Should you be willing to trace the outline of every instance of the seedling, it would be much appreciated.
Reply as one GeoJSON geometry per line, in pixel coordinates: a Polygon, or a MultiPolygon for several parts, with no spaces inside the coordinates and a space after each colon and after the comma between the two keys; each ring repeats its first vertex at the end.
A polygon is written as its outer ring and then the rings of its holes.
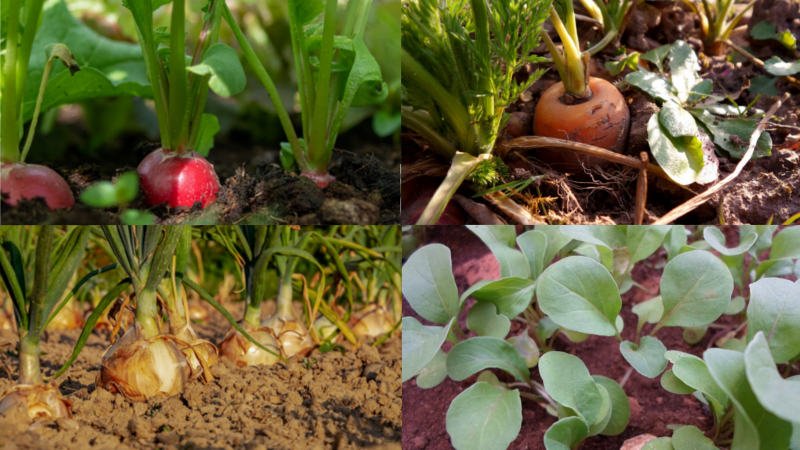
{"type": "Polygon", "coordinates": [[[544,73],[540,70],[531,74],[527,81],[520,83],[512,76],[526,63],[544,61],[538,56],[528,56],[539,43],[539,35],[550,5],[549,0],[497,0],[488,5],[485,0],[453,1],[441,8],[435,0],[409,0],[403,2],[401,63],[405,105],[402,112],[402,124],[426,139],[437,154],[452,162],[447,176],[419,218],[418,224],[434,224],[439,219],[452,196],[467,176],[483,161],[491,159],[496,139],[509,117],[503,110],[544,73]]]}
{"type": "Polygon", "coordinates": [[[363,36],[370,10],[371,0],[351,0],[347,2],[345,21],[340,34],[336,33],[337,0],[289,0],[288,5],[291,40],[299,91],[303,138],[298,138],[274,84],[226,6],[223,12],[246,58],[269,93],[289,142],[282,144],[281,161],[286,170],[299,169],[302,176],[306,176],[323,188],[336,179],[328,173],[328,166],[341,125],[350,106],[380,105],[388,96],[389,88],[382,78],[380,68],[363,41],[363,36]],[[322,23],[314,22],[321,14],[323,18],[322,23]]]}
{"type": "Polygon", "coordinates": [[[21,200],[42,197],[51,209],[73,206],[75,200],[66,182],[54,171],[44,166],[25,163],[33,141],[40,111],[68,103],[102,96],[123,95],[150,95],[149,87],[143,77],[141,54],[135,45],[112,41],[97,34],[72,16],[64,2],[24,1],[11,0],[3,2],[0,32],[0,136],[0,183],[8,204],[15,205],[21,200]],[[23,135],[23,123],[30,121],[24,147],[20,151],[20,145],[23,135]],[[84,61],[91,54],[90,66],[79,67],[78,61],[84,61]],[[63,69],[53,65],[56,57],[67,67],[63,69]],[[125,67],[124,71],[118,70],[118,64],[125,67]]]}
{"type": "MultiPolygon", "coordinates": [[[[652,116],[648,123],[648,140],[651,151],[657,162],[676,183],[686,185],[693,183],[707,184],[717,179],[719,163],[714,150],[738,159],[745,154],[750,138],[757,126],[757,120],[741,117],[753,104],[743,107],[717,103],[725,98],[712,95],[713,83],[710,79],[701,80],[698,74],[699,66],[697,57],[693,50],[684,41],[677,41],[670,47],[664,46],[643,54],[641,58],[654,62],[659,73],[641,69],[626,76],[627,82],[654,98],[661,106],[660,112],[652,116]],[[664,74],[663,61],[669,55],[670,78],[664,74]]],[[[753,158],[771,155],[772,142],[768,133],[761,133],[753,158]]]]}
{"type": "MultiPolygon", "coordinates": [[[[533,133],[538,136],[566,139],[593,145],[621,153],[626,144],[630,123],[630,115],[626,102],[616,87],[603,79],[590,77],[588,71],[590,52],[581,53],[572,0],[556,0],[550,12],[550,18],[561,40],[563,52],[557,48],[546,31],[541,31],[541,35],[551,55],[562,80],[544,92],[537,106],[533,124],[533,133]]],[[[584,173],[584,167],[606,163],[601,160],[589,159],[561,149],[538,149],[537,154],[540,159],[557,169],[570,173],[584,173]]],[[[606,19],[611,23],[617,23],[606,13],[606,19]]]]}
{"type": "Polygon", "coordinates": [[[118,207],[123,211],[120,216],[121,221],[125,224],[132,225],[151,225],[155,223],[155,216],[150,212],[131,209],[126,209],[127,205],[136,198],[140,186],[138,173],[131,171],[120,175],[114,183],[107,181],[101,181],[96,183],[85,190],[81,193],[80,200],[84,203],[90,206],[102,208],[118,207]]]}
{"type": "MultiPolygon", "coordinates": [[[[789,227],[772,238],[773,227],[743,227],[739,246],[727,249],[722,232],[712,227],[703,230],[704,240],[688,245],[684,226],[663,227],[543,226],[517,236],[513,227],[470,227],[498,258],[501,279],[480,281],[458,296],[447,247],[435,243],[421,248],[404,265],[403,293],[415,312],[437,326],[424,326],[413,317],[404,317],[404,382],[416,376],[417,387],[432,388],[449,376],[457,382],[488,368],[502,369],[516,379],[506,384],[489,372],[480,373],[477,383],[458,395],[447,413],[447,430],[456,449],[506,448],[517,436],[522,418],[520,397],[531,399],[560,419],[545,434],[546,449],[576,448],[584,438],[597,434],[617,434],[624,430],[630,413],[625,394],[616,382],[597,376],[592,377],[577,357],[552,350],[552,341],[558,333],[577,343],[591,335],[614,336],[620,343],[620,353],[640,375],[651,378],[661,376],[666,389],[685,394],[700,391],[696,396],[709,405],[717,427],[716,445],[725,444],[733,431],[730,422],[737,407],[716,374],[699,358],[668,350],[656,336],[660,328],[677,326],[703,334],[706,328],[724,314],[741,314],[745,304],[732,301],[735,271],[741,273],[745,252],[756,255],[771,247],[769,261],[752,263],[748,270],[758,281],[751,286],[748,310],[748,340],[752,346],[759,331],[779,336],[768,343],[776,362],[790,367],[800,359],[800,327],[792,313],[787,316],[798,283],[764,276],[768,271],[779,276],[796,270],[794,259],[800,259],[800,229],[789,227]],[[621,293],[635,285],[629,275],[633,265],[650,257],[663,246],[668,254],[661,280],[661,295],[632,308],[639,320],[633,341],[622,340],[621,293]],[[456,320],[470,296],[477,301],[467,313],[467,327],[479,336],[468,338],[456,320]],[[507,337],[513,320],[526,322],[529,328],[517,336],[507,337]],[[530,369],[538,366],[543,383],[532,380],[530,369]],[[446,339],[456,344],[447,354],[439,348],[446,339]],[[654,324],[648,336],[640,336],[646,323],[654,324]],[[719,258],[707,250],[720,252],[719,258]],[[562,259],[551,264],[557,254],[562,259]]],[[[699,430],[688,427],[671,438],[676,442],[705,443],[711,441],[699,430]]],[[[713,349],[707,355],[730,350],[713,349]]],[[[694,448],[676,444],[675,449],[694,448]]],[[[735,348],[733,339],[725,348],[735,348]]]]}
{"type": "Polygon", "coordinates": [[[717,56],[725,54],[726,48],[723,41],[729,38],[736,26],[749,9],[753,7],[755,1],[750,2],[734,14],[733,8],[735,3],[735,0],[722,0],[716,1],[702,0],[702,7],[696,2],[689,0],[683,0],[685,4],[689,6],[695,14],[699,15],[704,46],[705,53],[711,56],[717,56]]]}
{"type": "Polygon", "coordinates": [[[599,42],[586,51],[593,55],[600,51],[617,38],[622,35],[635,10],[641,2],[638,0],[610,0],[606,2],[603,0],[581,0],[581,3],[593,18],[599,22],[603,30],[604,36],[599,42]]]}
{"type": "Polygon", "coordinates": [[[237,94],[244,89],[246,81],[243,69],[236,53],[231,47],[217,42],[224,1],[213,0],[206,6],[203,27],[189,66],[186,61],[185,6],[184,2],[172,2],[171,27],[169,33],[160,29],[154,29],[152,15],[155,9],[170,2],[166,0],[125,0],[124,5],[132,12],[151,83],[161,139],[161,147],[148,155],[137,168],[146,202],[151,205],[166,203],[171,207],[191,207],[198,201],[204,208],[215,201],[220,185],[213,167],[200,153],[207,153],[213,144],[213,136],[219,129],[216,117],[204,113],[209,88],[219,95],[226,97],[237,94]],[[168,50],[158,48],[160,44],[169,42],[168,50]]]}
{"type": "Polygon", "coordinates": [[[2,230],[0,234],[0,271],[13,306],[19,340],[19,376],[16,386],[0,402],[0,413],[21,406],[30,418],[43,417],[55,419],[71,416],[70,403],[61,396],[57,385],[44,382],[40,367],[40,346],[41,334],[47,324],[57,313],[56,307],[61,299],[73,274],[80,266],[90,231],[88,227],[74,229],[62,236],[56,236],[54,226],[44,226],[36,241],[35,253],[25,252],[24,243],[30,242],[30,231],[20,227],[2,230]],[[32,275],[33,291],[28,291],[30,285],[27,278],[32,275]],[[32,265],[32,274],[25,270],[32,265]]]}

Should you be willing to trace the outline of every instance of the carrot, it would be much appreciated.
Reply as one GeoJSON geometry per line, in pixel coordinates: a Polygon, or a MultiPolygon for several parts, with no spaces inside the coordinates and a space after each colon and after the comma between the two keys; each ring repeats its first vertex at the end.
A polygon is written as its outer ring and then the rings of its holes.
{"type": "MultiPolygon", "coordinates": [[[[590,77],[588,85],[590,97],[587,101],[570,104],[565,103],[565,88],[562,82],[557,83],[544,92],[537,106],[533,123],[533,135],[565,139],[588,144],[621,153],[625,149],[630,123],[630,114],[624,98],[612,84],[603,79],[590,77]]],[[[583,167],[591,167],[606,164],[607,161],[578,154],[560,149],[538,149],[538,158],[557,170],[569,173],[583,173],[583,167]]]]}
{"type": "MultiPolygon", "coordinates": [[[[590,52],[581,53],[576,27],[575,18],[571,0],[554,0],[559,3],[564,13],[564,22],[554,8],[550,8],[550,19],[562,42],[563,50],[558,49],[546,31],[542,30],[541,35],[551,55],[562,81],[546,90],[537,105],[533,125],[534,135],[571,140],[621,153],[625,147],[630,124],[630,115],[624,98],[612,84],[602,79],[590,77],[587,70],[590,62],[590,52]]],[[[539,149],[537,153],[540,160],[551,165],[554,169],[573,174],[584,174],[584,168],[604,165],[605,161],[557,149],[539,149]]]]}

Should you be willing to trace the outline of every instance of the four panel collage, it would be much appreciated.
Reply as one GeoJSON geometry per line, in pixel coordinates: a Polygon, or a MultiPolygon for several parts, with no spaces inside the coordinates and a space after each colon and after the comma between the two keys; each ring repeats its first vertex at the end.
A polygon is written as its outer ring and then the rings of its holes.
{"type": "Polygon", "coordinates": [[[800,0],[0,0],[0,449],[553,450],[800,450],[800,24],[800,0]]]}

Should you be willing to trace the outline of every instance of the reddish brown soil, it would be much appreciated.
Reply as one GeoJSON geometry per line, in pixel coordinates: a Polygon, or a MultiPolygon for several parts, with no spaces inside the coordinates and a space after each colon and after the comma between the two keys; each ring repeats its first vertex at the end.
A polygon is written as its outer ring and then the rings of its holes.
{"type": "MultiPolygon", "coordinates": [[[[290,364],[239,368],[226,361],[211,368],[216,380],[207,385],[198,382],[189,386],[183,394],[169,398],[152,399],[146,403],[130,403],[123,397],[94,387],[103,351],[109,346],[108,332],[94,332],[73,367],[57,381],[62,394],[73,403],[74,419],[35,422],[31,427],[0,415],[0,446],[4,449],[178,449],[315,449],[350,449],[361,448],[399,450],[402,426],[401,407],[401,342],[397,337],[377,348],[365,345],[354,351],[350,347],[344,356],[337,351],[321,355],[317,349],[305,360],[292,358],[290,364]]],[[[70,355],[80,330],[46,333],[42,346],[42,364],[45,377],[52,375],[70,355]]],[[[194,326],[201,338],[219,343],[230,326],[218,313],[212,313],[208,324],[194,326]]],[[[4,352],[0,359],[14,374],[12,381],[0,369],[0,394],[15,384],[18,359],[4,352]]],[[[18,341],[16,335],[2,330],[0,340],[18,341]]],[[[233,307],[232,312],[236,318],[241,314],[241,307],[233,307]]]]}
{"type": "MultiPolygon", "coordinates": [[[[618,450],[626,439],[645,433],[669,437],[673,432],[666,427],[671,424],[688,424],[708,431],[714,424],[708,409],[692,396],[671,394],[661,387],[660,378],[648,379],[634,371],[624,387],[631,404],[631,417],[628,427],[621,435],[612,437],[594,436],[584,442],[581,450],[618,450]]],[[[446,450],[452,448],[446,431],[445,416],[450,403],[459,393],[473,384],[475,380],[475,376],[462,382],[455,382],[449,378],[433,389],[425,390],[418,388],[414,379],[403,384],[403,417],[405,424],[403,436],[403,448],[409,450],[446,450]]],[[[427,243],[439,242],[451,248],[455,279],[460,293],[479,280],[499,278],[499,266],[489,249],[473,234],[465,228],[447,227],[427,227],[426,232],[427,243]]],[[[592,336],[583,343],[575,344],[560,337],[555,343],[555,349],[581,357],[591,374],[606,376],[620,382],[630,366],[621,356],[617,340],[612,337],[592,336]]],[[[660,250],[657,254],[637,264],[632,273],[633,279],[651,291],[652,295],[634,287],[622,297],[623,303],[621,314],[625,322],[623,339],[632,340],[638,318],[630,311],[633,305],[649,299],[658,293],[662,268],[666,261],[664,251],[660,250]]],[[[522,399],[523,421],[520,435],[509,448],[513,450],[544,450],[543,437],[546,430],[557,420],[534,402],[522,399]]],[[[701,356],[715,338],[714,330],[710,330],[701,342],[693,346],[683,341],[681,328],[663,328],[657,335],[667,348],[701,356]]],[[[738,244],[738,233],[735,227],[726,227],[725,232],[729,247],[738,244]]],[[[724,316],[716,322],[723,325],[732,325],[738,323],[737,317],[724,316]]],[[[424,323],[429,324],[416,315],[408,303],[404,301],[403,316],[412,315],[424,323]]],[[[518,322],[512,322],[511,335],[520,333],[522,328],[518,322]]],[[[510,377],[499,371],[494,371],[503,381],[511,381],[510,377]]],[[[466,310],[460,316],[461,327],[466,329],[466,310]]],[[[645,325],[644,333],[650,332],[652,325],[645,325]]],[[[446,343],[444,349],[448,352],[452,344],[446,343]]],[[[532,375],[538,379],[538,371],[533,370],[532,375]]]]}

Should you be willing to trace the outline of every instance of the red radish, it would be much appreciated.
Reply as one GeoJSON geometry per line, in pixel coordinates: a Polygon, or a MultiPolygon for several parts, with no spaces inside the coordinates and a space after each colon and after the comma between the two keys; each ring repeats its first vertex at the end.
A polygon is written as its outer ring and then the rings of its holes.
{"type": "Polygon", "coordinates": [[[8,195],[6,202],[14,207],[21,199],[33,199],[37,197],[43,197],[50,209],[69,208],[75,204],[75,199],[66,181],[55,171],[47,167],[35,164],[15,163],[8,163],[0,165],[0,182],[2,193],[8,195]]]}
{"type": "Polygon", "coordinates": [[[205,208],[216,200],[220,185],[219,180],[213,166],[205,158],[195,151],[186,152],[181,154],[175,152],[159,149],[146,156],[137,168],[141,181],[141,187],[148,205],[158,205],[166,202],[173,208],[180,206],[190,207],[197,201],[203,202],[201,207],[205,208]]]}
{"type": "Polygon", "coordinates": [[[322,189],[326,188],[330,182],[335,181],[335,177],[331,175],[327,171],[322,174],[312,171],[305,171],[301,173],[301,176],[305,176],[313,181],[322,189]]]}

